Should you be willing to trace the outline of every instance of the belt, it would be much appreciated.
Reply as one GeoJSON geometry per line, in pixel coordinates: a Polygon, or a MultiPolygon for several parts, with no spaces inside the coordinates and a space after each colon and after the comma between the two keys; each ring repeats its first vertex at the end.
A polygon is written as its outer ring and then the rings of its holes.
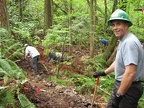
{"type": "Polygon", "coordinates": [[[143,82],[140,80],[138,81],[134,81],[131,83],[134,83],[143,82]]]}
{"type": "MultiPolygon", "coordinates": [[[[134,81],[131,83],[139,83],[143,81],[140,80],[138,81],[134,81]]],[[[122,81],[116,80],[117,82],[121,82],[122,81]]]]}

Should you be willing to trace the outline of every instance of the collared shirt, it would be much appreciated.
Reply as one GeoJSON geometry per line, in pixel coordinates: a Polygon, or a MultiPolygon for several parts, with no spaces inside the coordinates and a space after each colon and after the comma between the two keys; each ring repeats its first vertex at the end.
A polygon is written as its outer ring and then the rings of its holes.
{"type": "Polygon", "coordinates": [[[133,64],[137,66],[136,73],[136,75],[134,77],[134,81],[138,81],[141,80],[144,75],[144,51],[140,42],[137,37],[133,34],[131,33],[129,33],[121,39],[118,47],[117,52],[115,63],[116,63],[115,66],[115,79],[119,81],[121,81],[124,73],[125,71],[125,67],[128,65],[133,64]]]}

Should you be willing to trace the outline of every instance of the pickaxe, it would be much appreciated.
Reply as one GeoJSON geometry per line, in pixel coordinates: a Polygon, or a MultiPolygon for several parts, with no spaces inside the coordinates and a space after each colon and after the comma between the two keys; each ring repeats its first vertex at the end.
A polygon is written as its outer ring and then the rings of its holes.
{"type": "Polygon", "coordinates": [[[99,82],[99,80],[100,76],[96,78],[95,87],[93,96],[92,101],[90,108],[93,108],[93,106],[95,98],[96,95],[99,82]]]}

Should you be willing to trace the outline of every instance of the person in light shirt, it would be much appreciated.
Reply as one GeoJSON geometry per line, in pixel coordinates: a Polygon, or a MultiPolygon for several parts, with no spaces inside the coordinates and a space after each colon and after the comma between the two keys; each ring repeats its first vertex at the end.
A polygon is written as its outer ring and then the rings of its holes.
{"type": "Polygon", "coordinates": [[[129,31],[129,27],[132,26],[132,22],[129,20],[128,15],[126,12],[120,9],[118,9],[114,12],[113,12],[109,20],[108,21],[108,25],[111,26],[112,26],[112,30],[116,37],[119,41],[119,44],[117,50],[116,58],[114,62],[106,69],[101,72],[98,71],[94,72],[94,73],[93,77],[96,78],[100,76],[105,76],[113,72],[114,72],[115,76],[115,79],[113,88],[108,104],[106,108],[138,108],[138,102],[141,97],[143,94],[143,87],[141,83],[143,78],[144,78],[144,51],[140,41],[139,40],[136,35],[132,33],[129,31]]]}
{"type": "Polygon", "coordinates": [[[27,59],[29,57],[33,58],[32,59],[32,63],[35,75],[37,73],[38,69],[37,63],[38,63],[39,58],[40,54],[36,48],[32,46],[30,46],[27,44],[24,45],[25,49],[25,59],[27,59]]]}

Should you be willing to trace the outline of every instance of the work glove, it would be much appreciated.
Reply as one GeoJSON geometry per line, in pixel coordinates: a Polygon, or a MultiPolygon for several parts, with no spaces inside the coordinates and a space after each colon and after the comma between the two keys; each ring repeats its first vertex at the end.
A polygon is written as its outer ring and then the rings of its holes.
{"type": "Polygon", "coordinates": [[[123,97],[124,96],[117,96],[117,93],[116,93],[112,101],[112,108],[119,108],[119,105],[123,97]]]}
{"type": "Polygon", "coordinates": [[[100,76],[105,76],[107,74],[103,71],[104,72],[100,72],[96,71],[95,73],[94,71],[93,77],[96,78],[100,76]]]}

